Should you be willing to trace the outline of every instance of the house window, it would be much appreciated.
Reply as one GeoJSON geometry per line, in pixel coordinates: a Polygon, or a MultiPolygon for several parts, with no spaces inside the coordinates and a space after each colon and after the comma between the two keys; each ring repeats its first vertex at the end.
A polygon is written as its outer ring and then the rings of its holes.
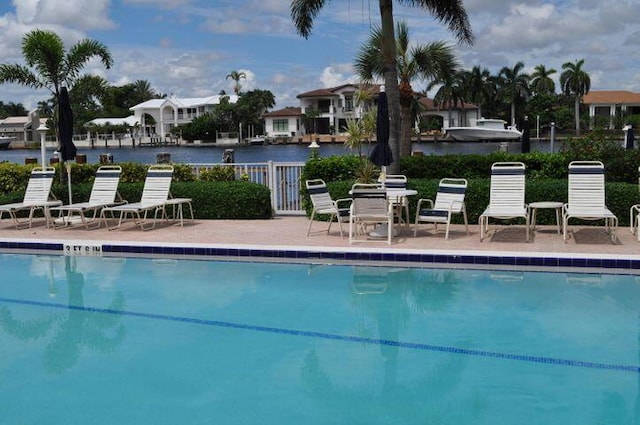
{"type": "Polygon", "coordinates": [[[273,122],[273,131],[276,132],[288,132],[288,119],[274,119],[273,122]]]}
{"type": "Polygon", "coordinates": [[[319,100],[318,103],[318,108],[319,112],[324,113],[329,113],[331,108],[331,104],[330,100],[319,100]]]}
{"type": "Polygon", "coordinates": [[[345,96],[345,105],[344,109],[346,112],[350,112],[353,111],[354,107],[353,96],[349,95],[351,96],[345,96]]]}

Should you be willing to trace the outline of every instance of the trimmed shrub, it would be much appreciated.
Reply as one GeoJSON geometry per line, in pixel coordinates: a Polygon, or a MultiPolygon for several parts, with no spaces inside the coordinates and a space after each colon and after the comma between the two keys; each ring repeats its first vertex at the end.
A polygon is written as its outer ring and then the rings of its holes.
{"type": "Polygon", "coordinates": [[[199,178],[203,181],[235,181],[235,171],[233,167],[227,166],[214,166],[209,169],[201,170],[199,178]]]}

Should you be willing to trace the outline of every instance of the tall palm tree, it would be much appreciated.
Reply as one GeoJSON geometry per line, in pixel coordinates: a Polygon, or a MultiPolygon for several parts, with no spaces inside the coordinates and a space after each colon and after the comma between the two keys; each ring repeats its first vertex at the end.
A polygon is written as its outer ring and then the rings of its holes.
{"type": "Polygon", "coordinates": [[[530,87],[533,93],[538,94],[551,94],[555,93],[555,83],[551,77],[551,76],[557,72],[554,68],[548,69],[543,65],[541,64],[535,67],[534,71],[531,75],[530,87]]]}
{"type": "Polygon", "coordinates": [[[82,77],[81,72],[84,67],[92,58],[97,57],[101,60],[105,68],[109,69],[113,63],[112,57],[107,47],[100,42],[88,39],[81,40],[66,50],[62,40],[55,32],[44,30],[35,30],[24,35],[22,43],[22,52],[26,65],[14,64],[0,64],[0,83],[15,83],[36,89],[47,88],[57,101],[61,86],[65,84],[70,88],[82,77]]]}
{"type": "Polygon", "coordinates": [[[246,75],[244,72],[240,72],[235,70],[233,70],[226,76],[226,80],[227,79],[231,78],[234,82],[234,91],[236,95],[239,95],[240,91],[242,87],[240,84],[240,80],[242,79],[246,79],[246,75]]]}
{"type": "MultiPolygon", "coordinates": [[[[434,105],[442,109],[447,108],[448,112],[448,126],[452,126],[453,120],[453,115],[452,110],[464,102],[465,94],[464,77],[462,73],[454,73],[446,78],[434,80],[429,84],[427,85],[426,92],[436,87],[439,87],[435,94],[433,99],[434,105]]],[[[458,123],[458,125],[463,125],[463,123],[458,123]]]]}
{"type": "Polygon", "coordinates": [[[520,100],[527,97],[530,93],[529,84],[530,77],[526,74],[521,72],[524,67],[524,63],[520,61],[512,68],[504,67],[500,70],[499,74],[501,93],[506,100],[507,98],[511,105],[511,125],[515,125],[516,121],[516,103],[520,100]]]}
{"type": "Polygon", "coordinates": [[[562,91],[565,95],[574,98],[575,122],[576,128],[576,135],[580,135],[580,110],[579,112],[581,98],[590,91],[590,76],[581,68],[584,64],[584,58],[574,63],[569,62],[562,64],[562,69],[564,70],[560,76],[560,83],[562,91]]]}
{"type": "MultiPolygon", "coordinates": [[[[388,168],[388,172],[392,174],[400,172],[400,128],[399,124],[400,112],[400,105],[398,81],[398,73],[396,62],[395,32],[393,14],[393,0],[379,0],[379,6],[381,18],[381,28],[383,36],[381,48],[381,54],[384,59],[384,80],[389,101],[390,123],[390,136],[389,143],[394,156],[394,162],[388,168]]],[[[459,42],[471,44],[474,40],[467,14],[461,0],[395,0],[400,4],[421,8],[431,13],[438,20],[446,25],[456,36],[459,42]]],[[[314,19],[329,0],[291,0],[291,16],[298,33],[306,39],[311,33],[314,19]]]]}
{"type": "Polygon", "coordinates": [[[151,86],[151,84],[146,80],[136,80],[133,84],[133,97],[132,102],[134,105],[157,97],[156,93],[151,86]]]}
{"type": "MultiPolygon", "coordinates": [[[[401,117],[400,157],[409,156],[411,152],[411,135],[414,121],[412,117],[412,108],[416,98],[410,81],[419,77],[423,79],[439,80],[447,78],[454,73],[458,65],[452,48],[442,41],[410,47],[409,28],[405,21],[399,21],[396,26],[396,49],[397,57],[396,62],[398,70],[399,84],[400,118],[401,117]]],[[[381,52],[383,36],[381,27],[374,27],[370,38],[360,49],[356,57],[354,67],[359,76],[366,81],[370,81],[375,77],[383,76],[385,71],[385,64],[381,52]]]]}
{"type": "Polygon", "coordinates": [[[480,115],[482,115],[482,106],[483,106],[491,102],[493,95],[493,83],[490,71],[486,68],[482,68],[479,66],[475,66],[469,71],[462,71],[462,78],[464,82],[464,100],[477,105],[480,109],[480,115]]]}

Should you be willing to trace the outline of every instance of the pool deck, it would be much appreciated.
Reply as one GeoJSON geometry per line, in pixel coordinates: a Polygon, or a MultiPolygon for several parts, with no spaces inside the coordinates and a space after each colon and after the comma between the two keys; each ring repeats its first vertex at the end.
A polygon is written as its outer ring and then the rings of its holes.
{"type": "Polygon", "coordinates": [[[636,261],[640,260],[640,243],[627,227],[617,228],[617,242],[613,243],[603,227],[576,224],[571,225],[567,242],[558,234],[555,226],[538,226],[532,234],[529,244],[525,240],[524,225],[492,225],[488,237],[481,243],[478,225],[470,225],[470,235],[465,234],[463,225],[453,225],[448,241],[444,239],[444,226],[440,227],[437,236],[433,232],[433,226],[422,226],[417,237],[413,237],[413,228],[400,227],[400,235],[389,245],[382,243],[362,243],[350,245],[348,239],[348,225],[343,224],[344,238],[340,237],[338,223],[333,223],[331,233],[326,235],[326,222],[314,222],[313,230],[318,232],[306,237],[308,219],[302,215],[264,220],[187,220],[182,227],[172,222],[159,221],[155,229],[143,231],[131,221],[125,222],[120,229],[110,230],[103,227],[87,231],[82,225],[54,230],[45,226],[44,219],[36,219],[32,228],[17,230],[8,219],[0,221],[0,241],[59,242],[119,243],[165,245],[208,246],[259,249],[288,249],[355,252],[410,253],[464,253],[468,255],[545,255],[554,255],[570,257],[627,259],[636,261]]]}

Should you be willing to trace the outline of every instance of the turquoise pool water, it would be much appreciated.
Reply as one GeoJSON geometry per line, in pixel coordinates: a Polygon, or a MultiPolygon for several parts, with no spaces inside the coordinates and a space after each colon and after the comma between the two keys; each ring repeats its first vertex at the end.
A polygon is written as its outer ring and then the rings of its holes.
{"type": "Polygon", "coordinates": [[[0,412],[3,423],[20,424],[585,424],[633,424],[640,423],[640,286],[635,276],[610,275],[368,267],[86,257],[65,257],[1,254],[0,259],[0,412]]]}

